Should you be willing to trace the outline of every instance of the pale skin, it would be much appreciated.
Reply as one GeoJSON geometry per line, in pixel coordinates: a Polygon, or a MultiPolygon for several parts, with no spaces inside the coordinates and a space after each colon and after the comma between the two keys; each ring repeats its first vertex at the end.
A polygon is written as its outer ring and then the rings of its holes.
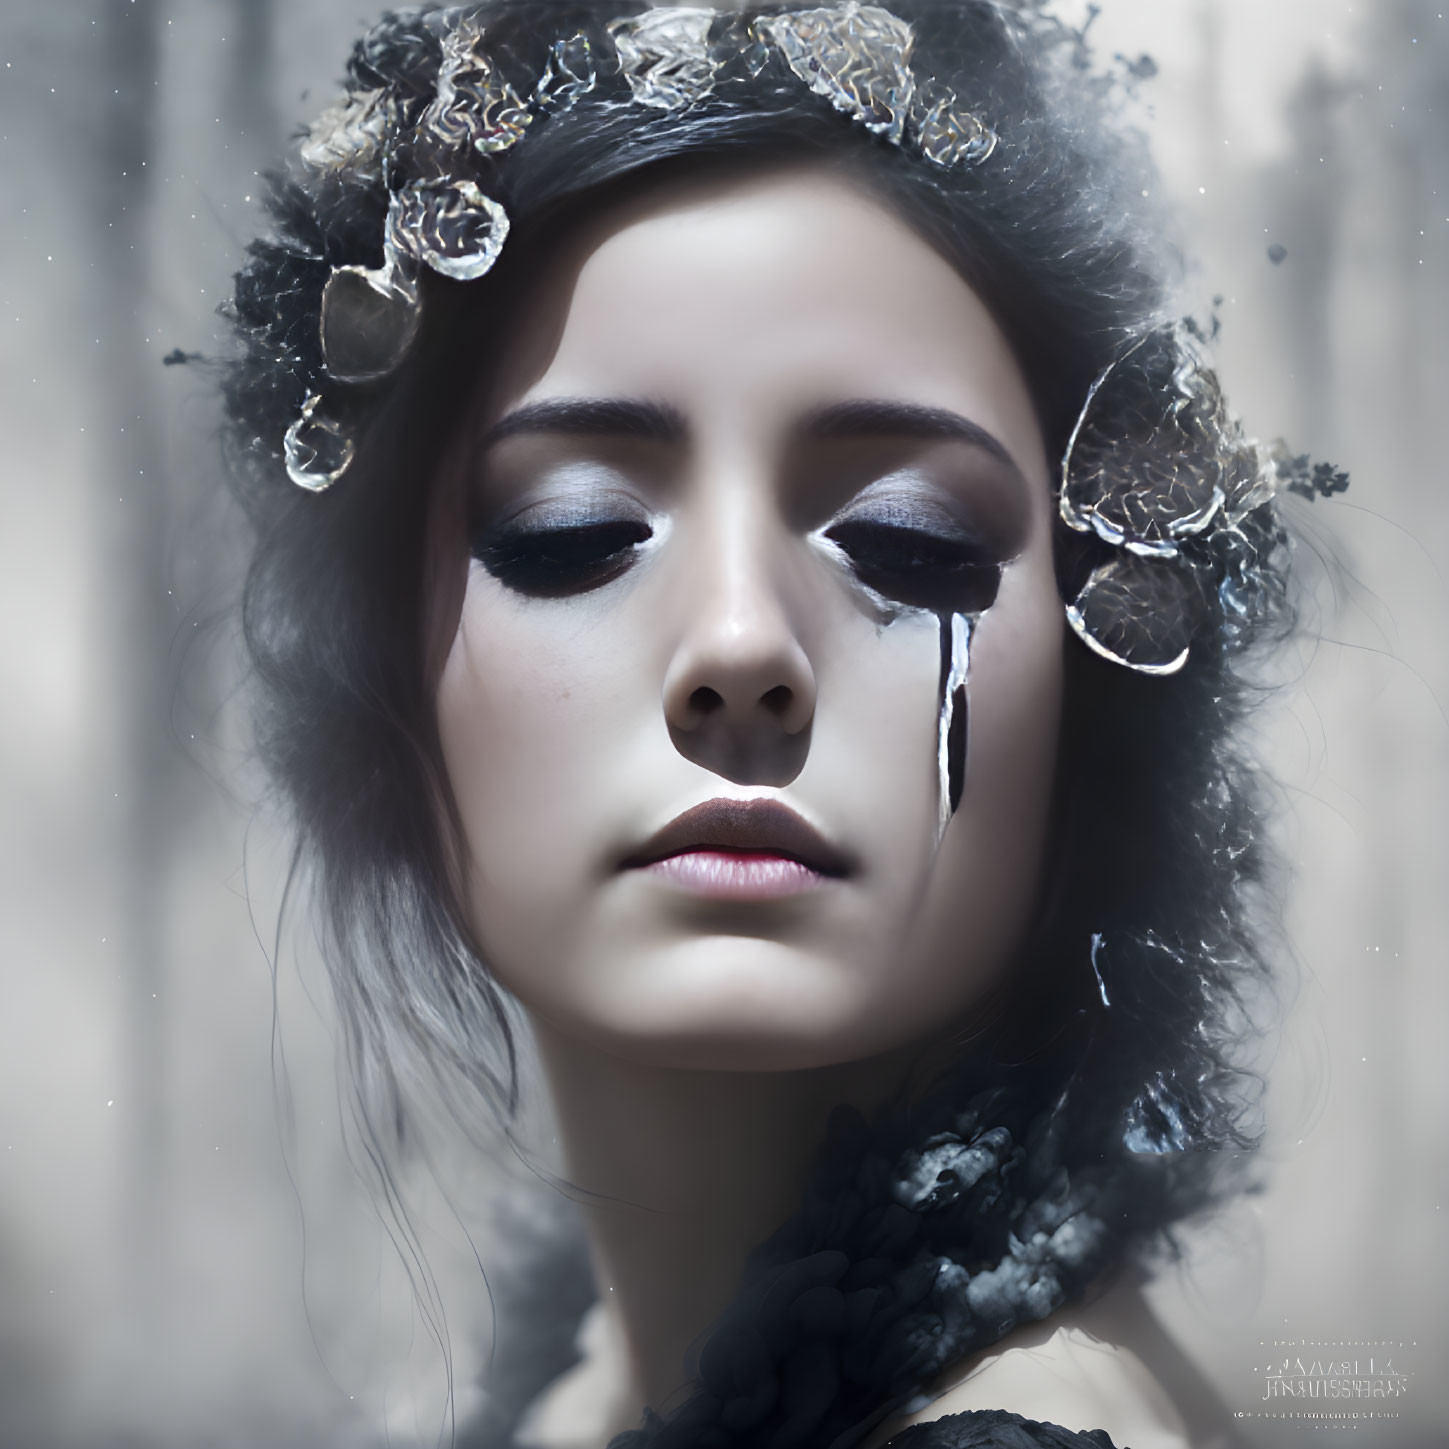
{"type": "MultiPolygon", "coordinates": [[[[682,1352],[733,1298],[747,1253],[794,1211],[832,1106],[847,1101],[868,1112],[980,1019],[1030,918],[1048,829],[1062,690],[1063,617],[1052,568],[1050,467],[1030,395],[1007,341],[981,301],[944,258],[850,179],[785,172],[664,188],[605,216],[548,269],[510,336],[440,489],[437,711],[444,755],[466,842],[459,883],[487,960],[530,1015],[571,1178],[583,1193],[601,1303],[586,1364],[536,1409],[529,1432],[545,1444],[599,1444],[681,1389],[682,1352]],[[966,782],[960,808],[938,840],[938,619],[865,581],[830,531],[860,516],[939,534],[999,567],[1000,586],[973,640],[966,782]],[[781,802],[808,821],[846,864],[786,899],[717,898],[627,861],[682,810],[716,799],[781,802]],[[604,571],[520,589],[510,531],[606,526],[625,543],[604,571]]],[[[950,1373],[923,1418],[989,1406],[1109,1434],[1136,1449],[1187,1445],[1182,1419],[1130,1347],[1120,1305],[1056,1321],[950,1373]]]]}

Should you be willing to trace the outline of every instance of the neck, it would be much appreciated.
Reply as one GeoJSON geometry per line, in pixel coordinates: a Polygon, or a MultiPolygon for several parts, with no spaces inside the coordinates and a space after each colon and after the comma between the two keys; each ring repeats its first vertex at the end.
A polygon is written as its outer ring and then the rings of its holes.
{"type": "Polygon", "coordinates": [[[581,1193],[602,1307],[621,1339],[628,1383],[619,1385],[621,1428],[634,1426],[644,1403],[658,1409],[684,1383],[684,1353],[734,1299],[748,1254],[797,1210],[832,1108],[846,1102],[868,1115],[905,1081],[906,1065],[893,1057],[814,1071],[784,1073],[708,1072],[646,1066],[600,1052],[535,1021],[535,1034],[559,1124],[568,1179],[581,1193]]]}

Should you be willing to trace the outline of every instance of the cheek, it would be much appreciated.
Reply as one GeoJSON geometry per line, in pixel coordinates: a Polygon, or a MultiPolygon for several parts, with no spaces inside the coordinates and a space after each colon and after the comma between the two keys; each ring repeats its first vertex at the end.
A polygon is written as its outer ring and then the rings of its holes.
{"type": "Polygon", "coordinates": [[[628,631],[604,630],[597,621],[575,615],[565,623],[547,610],[519,606],[475,567],[437,689],[438,724],[445,763],[469,852],[467,891],[472,921],[488,959],[509,986],[512,963],[561,955],[576,921],[569,905],[586,895],[603,811],[600,798],[608,774],[601,769],[640,725],[637,701],[619,687],[640,665],[628,656],[628,631]]]}
{"type": "Polygon", "coordinates": [[[973,636],[970,661],[967,765],[961,805],[944,833],[901,965],[912,986],[903,996],[928,1019],[949,1020],[967,1010],[998,980],[1025,932],[1037,897],[1045,852],[1059,738],[1063,679],[1064,621],[1048,561],[1029,558],[1007,571],[997,604],[983,616],[973,636]]]}

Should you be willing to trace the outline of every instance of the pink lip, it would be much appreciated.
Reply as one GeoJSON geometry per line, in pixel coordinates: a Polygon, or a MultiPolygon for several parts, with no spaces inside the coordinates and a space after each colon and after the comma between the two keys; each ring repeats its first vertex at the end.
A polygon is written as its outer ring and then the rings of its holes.
{"type": "Polygon", "coordinates": [[[684,891],[711,899],[765,901],[792,897],[818,888],[827,878],[798,860],[771,852],[704,848],[685,851],[650,862],[642,869],[684,891]]]}
{"type": "Polygon", "coordinates": [[[779,800],[761,799],[746,801],[718,798],[687,809],[619,862],[623,870],[643,870],[680,891],[715,900],[765,901],[800,895],[853,873],[854,861],[796,811],[779,800]]]}

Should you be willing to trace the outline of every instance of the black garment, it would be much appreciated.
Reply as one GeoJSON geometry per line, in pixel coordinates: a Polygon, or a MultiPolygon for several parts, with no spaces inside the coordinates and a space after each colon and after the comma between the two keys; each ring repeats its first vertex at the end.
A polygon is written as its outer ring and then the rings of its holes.
{"type": "Polygon", "coordinates": [[[1031,1421],[1009,1412],[994,1410],[960,1413],[908,1428],[890,1440],[885,1449],[1131,1449],[1127,1445],[1116,1446],[1103,1429],[1077,1433],[1053,1424],[1031,1421]]]}
{"type": "MultiPolygon", "coordinates": [[[[1131,1232],[1131,1173],[1118,1165],[1074,1158],[1064,1135],[1060,1099],[1043,1109],[1041,1092],[997,1086],[965,1093],[958,1089],[870,1126],[850,1111],[837,1112],[801,1211],[753,1255],[736,1301],[699,1345],[692,1395],[663,1418],[649,1412],[641,1428],[615,1437],[610,1449],[857,1449],[949,1367],[1000,1340],[1019,1325],[1043,1320],[1118,1262],[1131,1232]]],[[[1085,1435],[994,1411],[959,1414],[905,1431],[892,1441],[894,1449],[1119,1449],[1102,1430],[1085,1435]]],[[[495,1386],[489,1424],[461,1437],[466,1449],[501,1449],[510,1444],[520,1405],[515,1384],[495,1386]]],[[[515,1376],[536,1391],[568,1362],[543,1365],[562,1346],[555,1341],[515,1376]]]]}
{"type": "MultiPolygon", "coordinates": [[[[970,1079],[945,1082],[936,1097],[884,1114],[872,1125],[845,1109],[836,1112],[800,1212],[752,1256],[738,1297],[698,1348],[694,1393],[664,1418],[649,1413],[641,1429],[617,1436],[610,1449],[856,1449],[952,1366],[1075,1300],[1119,1262],[1134,1233],[1141,1195],[1131,1165],[1084,1155],[1061,1104],[1035,1080],[972,1089],[970,1079]]],[[[1027,1430],[1016,1416],[965,1415],[951,1432],[976,1435],[960,1442],[1102,1449],[1101,1443],[1059,1429],[1027,1430]]]]}

